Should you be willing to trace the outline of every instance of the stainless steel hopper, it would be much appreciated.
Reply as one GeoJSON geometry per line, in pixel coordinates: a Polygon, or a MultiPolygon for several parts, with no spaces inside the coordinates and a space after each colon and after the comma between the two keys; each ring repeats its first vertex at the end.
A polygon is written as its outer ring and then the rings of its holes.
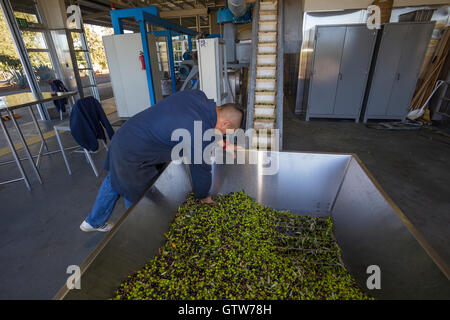
{"type": "MultiPolygon", "coordinates": [[[[213,165],[213,193],[225,194],[234,191],[244,190],[261,204],[277,209],[290,211],[298,215],[332,216],[336,237],[342,252],[344,262],[361,287],[373,297],[381,299],[450,299],[450,273],[449,268],[418,232],[411,223],[380,187],[355,154],[300,153],[289,152],[269,153],[279,165],[278,173],[264,176],[263,154],[259,151],[256,164],[213,165]],[[367,290],[366,283],[368,276],[366,268],[371,265],[378,265],[381,271],[381,290],[367,290]]],[[[106,299],[112,297],[114,291],[127,276],[141,268],[158,250],[165,240],[164,236],[179,207],[191,190],[189,171],[185,165],[171,163],[163,171],[139,202],[127,211],[113,229],[82,265],[81,290],[67,290],[66,285],[56,294],[55,299],[106,299]]]]}

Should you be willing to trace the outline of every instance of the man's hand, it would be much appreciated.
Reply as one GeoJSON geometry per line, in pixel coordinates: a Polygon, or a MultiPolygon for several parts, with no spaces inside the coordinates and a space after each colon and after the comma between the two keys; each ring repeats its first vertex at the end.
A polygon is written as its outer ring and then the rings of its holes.
{"type": "Polygon", "coordinates": [[[235,147],[237,147],[233,144],[229,143],[230,142],[225,141],[225,145],[224,150],[228,153],[232,154],[233,158],[236,159],[235,147]]]}
{"type": "Polygon", "coordinates": [[[201,203],[203,204],[216,205],[216,202],[209,196],[205,198],[200,200],[201,203]]]}
{"type": "Polygon", "coordinates": [[[225,140],[226,141],[222,140],[217,143],[225,150],[225,151],[231,154],[232,154],[233,158],[236,159],[236,152],[245,150],[245,149],[239,146],[237,146],[225,140]]]}

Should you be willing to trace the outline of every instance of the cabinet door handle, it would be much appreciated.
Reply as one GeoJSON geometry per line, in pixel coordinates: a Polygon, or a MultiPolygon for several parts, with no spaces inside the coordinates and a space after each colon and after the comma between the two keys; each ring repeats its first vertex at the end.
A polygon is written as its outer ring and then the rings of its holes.
{"type": "Polygon", "coordinates": [[[339,80],[342,80],[342,73],[339,73],[339,80]]]}
{"type": "Polygon", "coordinates": [[[397,81],[401,80],[400,79],[400,73],[398,73],[397,76],[397,81]]]}

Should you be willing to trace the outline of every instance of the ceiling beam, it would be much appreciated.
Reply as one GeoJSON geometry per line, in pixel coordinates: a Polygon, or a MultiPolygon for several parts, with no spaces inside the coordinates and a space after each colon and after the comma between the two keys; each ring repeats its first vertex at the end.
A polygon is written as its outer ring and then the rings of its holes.
{"type": "MultiPolygon", "coordinates": [[[[203,16],[207,16],[209,11],[205,8],[196,8],[194,9],[173,10],[169,11],[160,11],[159,14],[161,18],[166,18],[166,19],[182,17],[194,17],[197,15],[203,16]]],[[[83,16],[83,20],[90,19],[95,19],[103,17],[109,17],[110,15],[110,11],[100,11],[102,12],[91,13],[83,16]]]]}
{"type": "Polygon", "coordinates": [[[106,5],[102,5],[88,1],[80,0],[77,1],[78,5],[80,5],[91,8],[101,10],[107,10],[110,8],[106,5]]]}
{"type": "MultiPolygon", "coordinates": [[[[88,19],[90,20],[82,21],[86,24],[98,25],[99,26],[107,27],[111,28],[112,26],[112,25],[110,21],[106,21],[95,19],[88,19]]],[[[124,23],[124,29],[128,30],[132,30],[134,31],[139,30],[139,26],[138,24],[134,24],[130,22],[131,23],[124,23]]]]}
{"type": "Polygon", "coordinates": [[[173,8],[164,3],[160,0],[155,0],[157,5],[162,6],[169,9],[170,10],[174,10],[173,8]]]}
{"type": "Polygon", "coordinates": [[[125,2],[120,0],[108,0],[111,4],[118,5],[125,8],[132,8],[135,6],[130,5],[129,2],[125,2]]]}
{"type": "Polygon", "coordinates": [[[192,3],[187,1],[183,1],[183,5],[184,4],[191,7],[191,8],[195,8],[195,7],[192,3]]]}
{"type": "Polygon", "coordinates": [[[181,9],[186,9],[181,5],[179,4],[174,2],[171,0],[165,0],[169,3],[172,4],[177,7],[181,9]]]}
{"type": "Polygon", "coordinates": [[[207,6],[207,0],[196,0],[196,3],[200,3],[202,5],[206,8],[207,6]]]}
{"type": "Polygon", "coordinates": [[[83,19],[94,19],[102,17],[106,17],[110,15],[109,11],[103,11],[99,12],[90,14],[83,15],[83,19]]]}
{"type": "Polygon", "coordinates": [[[176,10],[159,12],[161,18],[167,18],[188,17],[192,16],[201,15],[205,15],[205,17],[208,13],[208,10],[205,8],[196,8],[194,9],[190,9],[176,10]]]}

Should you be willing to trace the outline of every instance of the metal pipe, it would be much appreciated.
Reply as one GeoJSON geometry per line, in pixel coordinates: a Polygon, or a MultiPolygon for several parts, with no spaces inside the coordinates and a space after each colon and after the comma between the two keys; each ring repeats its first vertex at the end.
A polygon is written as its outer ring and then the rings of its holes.
{"type": "Polygon", "coordinates": [[[284,11],[283,0],[278,0],[278,12],[277,49],[277,65],[276,98],[276,127],[279,131],[278,149],[280,152],[283,148],[283,114],[284,92],[284,26],[284,11]]]}
{"type": "MultiPolygon", "coordinates": [[[[258,35],[259,13],[259,1],[257,1],[253,7],[252,32],[252,45],[250,61],[249,79],[248,83],[247,96],[247,105],[246,126],[246,130],[253,128],[254,107],[255,95],[256,73],[257,51],[258,35]]],[[[251,145],[252,138],[250,135],[249,140],[250,141],[249,145],[251,145]]]]}

